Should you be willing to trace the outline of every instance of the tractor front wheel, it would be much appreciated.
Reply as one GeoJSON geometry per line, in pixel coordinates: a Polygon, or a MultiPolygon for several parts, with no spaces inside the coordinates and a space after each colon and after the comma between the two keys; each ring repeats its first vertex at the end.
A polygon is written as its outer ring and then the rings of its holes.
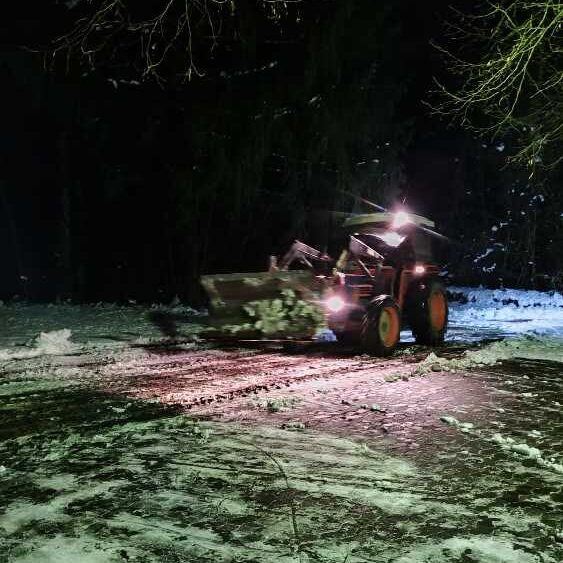
{"type": "Polygon", "coordinates": [[[438,280],[427,279],[421,281],[411,288],[407,306],[407,314],[416,343],[433,346],[441,345],[444,341],[448,320],[448,307],[447,294],[445,288],[438,280]]]}
{"type": "Polygon", "coordinates": [[[400,335],[400,310],[395,300],[388,296],[380,296],[372,301],[369,305],[363,319],[360,331],[360,341],[362,346],[368,353],[380,356],[387,356],[392,354],[399,341],[400,335]]]}

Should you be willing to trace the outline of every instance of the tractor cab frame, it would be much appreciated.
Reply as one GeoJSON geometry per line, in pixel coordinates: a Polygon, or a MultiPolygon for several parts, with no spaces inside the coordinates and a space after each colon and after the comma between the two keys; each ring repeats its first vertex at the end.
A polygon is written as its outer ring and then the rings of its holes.
{"type": "Polygon", "coordinates": [[[328,326],[340,341],[357,344],[370,353],[383,356],[391,354],[398,344],[402,327],[409,326],[417,343],[434,346],[443,343],[447,329],[448,315],[447,293],[439,278],[439,268],[433,259],[433,238],[438,235],[434,230],[434,222],[424,217],[401,211],[397,213],[383,212],[350,216],[343,224],[344,245],[337,260],[300,241],[295,241],[283,258],[271,257],[269,271],[255,274],[231,274],[220,276],[204,276],[201,281],[209,293],[213,308],[232,311],[242,306],[251,293],[253,298],[261,298],[289,287],[298,292],[303,299],[317,303],[325,312],[328,326]]]}

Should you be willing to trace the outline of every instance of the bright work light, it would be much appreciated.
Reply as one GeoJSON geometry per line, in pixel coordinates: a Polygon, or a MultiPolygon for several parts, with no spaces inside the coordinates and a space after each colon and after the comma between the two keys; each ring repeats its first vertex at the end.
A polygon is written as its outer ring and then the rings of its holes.
{"type": "Polygon", "coordinates": [[[334,313],[341,311],[344,307],[346,303],[342,298],[336,295],[333,295],[325,301],[326,308],[330,311],[334,313]]]}
{"type": "Polygon", "coordinates": [[[399,228],[411,222],[411,219],[408,213],[404,211],[399,211],[394,214],[394,217],[392,223],[392,227],[395,228],[399,228]]]}

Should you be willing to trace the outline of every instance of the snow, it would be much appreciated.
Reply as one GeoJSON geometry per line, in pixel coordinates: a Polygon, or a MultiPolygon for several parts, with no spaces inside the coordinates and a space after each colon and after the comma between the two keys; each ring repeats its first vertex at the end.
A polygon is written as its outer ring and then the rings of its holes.
{"type": "MultiPolygon", "coordinates": [[[[151,312],[162,311],[178,317],[177,327],[179,340],[188,340],[182,347],[189,350],[202,327],[202,319],[206,313],[178,303],[172,306],[154,305],[150,308],[136,305],[122,306],[100,303],[93,305],[37,305],[18,303],[5,303],[0,308],[0,362],[45,357],[98,352],[102,353],[117,352],[132,355],[139,347],[165,343],[169,340],[151,320],[151,312]]],[[[451,362],[431,354],[417,369],[419,374],[442,370],[449,371],[485,365],[493,365],[498,361],[515,357],[545,359],[559,362],[563,356],[561,341],[563,334],[563,297],[560,293],[510,289],[489,289],[452,286],[449,290],[456,300],[450,300],[450,314],[447,341],[473,341],[502,338],[509,339],[468,353],[464,357],[451,362]]],[[[331,331],[321,331],[315,337],[320,341],[332,342],[336,339],[331,331]]],[[[403,341],[413,340],[410,331],[402,331],[401,337],[403,341]]]]}
{"type": "Polygon", "coordinates": [[[556,338],[529,336],[510,338],[490,343],[476,350],[467,350],[460,357],[450,358],[441,357],[432,352],[422,361],[413,368],[411,375],[420,376],[433,372],[443,371],[450,372],[493,366],[502,361],[519,358],[537,360],[544,360],[563,363],[563,338],[556,338]]]}
{"type": "Polygon", "coordinates": [[[443,416],[439,419],[446,423],[457,428],[462,432],[469,433],[474,427],[473,423],[465,422],[461,422],[454,417],[448,416],[443,416]]]}
{"type": "Polygon", "coordinates": [[[206,311],[198,311],[186,305],[176,304],[169,306],[159,304],[148,307],[133,305],[123,306],[110,303],[100,303],[88,305],[5,303],[0,308],[0,362],[8,360],[30,358],[45,355],[69,354],[87,350],[122,350],[137,344],[153,344],[166,339],[157,325],[151,318],[152,313],[161,311],[170,315],[172,319],[177,319],[178,338],[191,339],[201,330],[201,319],[206,315],[206,311]]]}
{"type": "Polygon", "coordinates": [[[111,553],[112,550],[99,548],[99,539],[94,536],[86,535],[79,538],[68,538],[61,534],[57,534],[55,537],[46,539],[42,545],[35,550],[28,554],[17,558],[18,563],[91,563],[107,563],[120,560],[116,553],[111,553]]]}
{"type": "Polygon", "coordinates": [[[504,437],[499,433],[495,433],[492,438],[492,441],[500,445],[502,449],[514,452],[522,456],[533,460],[537,462],[537,464],[556,473],[563,474],[563,464],[558,463],[551,459],[545,459],[541,450],[537,448],[532,447],[525,443],[517,443],[512,437],[504,437]]]}
{"type": "Polygon", "coordinates": [[[25,349],[0,350],[0,360],[17,359],[22,359],[45,355],[61,355],[72,354],[78,350],[78,346],[70,340],[72,333],[69,329],[62,329],[49,332],[41,332],[38,337],[34,340],[31,348],[25,349]]]}
{"type": "MultiPolygon", "coordinates": [[[[504,436],[498,432],[494,432],[491,436],[485,429],[476,428],[474,424],[469,422],[461,422],[453,416],[443,415],[440,420],[464,433],[488,442],[496,444],[504,451],[516,454],[518,459],[526,459],[534,461],[538,466],[542,468],[557,474],[563,474],[563,465],[554,456],[547,458],[539,448],[531,446],[524,442],[520,442],[509,436],[504,436]]],[[[541,433],[535,430],[528,432],[529,437],[536,438],[541,437],[541,433]]],[[[496,420],[491,423],[496,425],[496,420]]]]}
{"type": "MultiPolygon", "coordinates": [[[[257,397],[252,406],[269,412],[287,411],[292,418],[282,428],[244,427],[212,421],[198,422],[182,415],[153,419],[155,404],[108,393],[76,405],[69,376],[95,380],[101,369],[137,379],[149,353],[137,344],[158,342],[160,334],[141,306],[6,305],[0,307],[0,360],[14,363],[1,382],[7,416],[19,416],[24,434],[0,442],[0,505],[0,530],[10,562],[155,561],[174,558],[187,561],[306,561],[292,535],[290,512],[294,508],[303,543],[329,563],[383,561],[409,563],[469,561],[484,563],[556,563],[558,554],[549,539],[556,531],[548,515],[555,501],[498,504],[498,499],[513,492],[521,474],[542,475],[546,498],[552,491],[551,484],[563,474],[563,465],[548,452],[557,450],[541,438],[551,431],[545,425],[517,430],[503,422],[492,429],[465,409],[465,396],[459,397],[465,410],[448,411],[440,419],[459,432],[466,454],[461,459],[451,439],[432,475],[408,457],[391,454],[375,441],[368,444],[315,431],[305,417],[292,412],[300,399],[289,395],[257,397]],[[61,394],[52,395],[56,417],[29,427],[24,414],[40,415],[51,396],[42,391],[58,385],[61,394]],[[486,535],[480,527],[485,516],[496,522],[494,532],[486,535]],[[484,460],[476,446],[487,447],[494,459],[484,460]],[[108,363],[87,364],[95,352],[108,363]],[[77,411],[66,413],[68,403],[77,411]]],[[[424,373],[482,368],[513,358],[537,358],[563,362],[562,333],[545,331],[557,327],[561,294],[454,288],[468,297],[468,304],[452,303],[453,334],[468,339],[494,334],[506,336],[505,325],[517,324],[523,330],[452,359],[432,354],[414,368],[424,373]],[[530,320],[515,323],[506,319],[529,312],[530,320]],[[541,332],[534,318],[547,319],[541,332]]],[[[361,398],[366,424],[396,415],[376,396],[361,398]]],[[[528,408],[541,400],[540,389],[510,387],[512,395],[528,408]]],[[[181,334],[194,334],[198,324],[181,321],[181,334]]],[[[491,402],[493,417],[506,410],[491,402]]],[[[196,315],[178,305],[177,314],[196,315]]],[[[175,367],[171,355],[163,373],[175,367]]]]}
{"type": "Polygon", "coordinates": [[[321,329],[315,334],[314,339],[320,342],[334,342],[338,339],[337,338],[333,331],[329,329],[321,329]]]}
{"type": "Polygon", "coordinates": [[[493,248],[487,248],[484,253],[476,257],[473,261],[475,263],[479,262],[480,261],[490,255],[494,250],[493,248]]]}
{"type": "Polygon", "coordinates": [[[395,560],[395,563],[445,563],[453,561],[473,561],[481,563],[539,563],[545,559],[518,549],[504,538],[493,538],[486,536],[477,536],[472,538],[452,537],[439,543],[423,544],[412,548],[408,554],[395,560]]]}
{"type": "MultiPolygon", "coordinates": [[[[40,436],[20,448],[19,455],[26,458],[26,470],[18,477],[20,485],[0,516],[0,525],[7,533],[9,560],[14,563],[37,561],[53,562],[152,561],[166,560],[199,561],[308,561],[297,549],[290,511],[306,545],[327,563],[386,561],[409,563],[445,563],[455,561],[478,561],[482,563],[555,563],[556,549],[544,543],[540,553],[534,552],[536,534],[543,543],[556,529],[541,522],[541,515],[508,504],[500,508],[479,504],[469,493],[478,491],[478,502],[489,502],[502,493],[494,479],[456,481],[447,495],[448,473],[434,478],[406,459],[390,456],[379,449],[362,447],[355,441],[307,431],[292,434],[271,427],[245,428],[213,422],[205,425],[214,431],[204,443],[191,432],[185,432],[187,419],[181,415],[170,419],[99,428],[109,447],[93,450],[90,432],[73,438],[73,450],[63,449],[59,463],[37,464],[37,458],[57,446],[40,436]],[[495,524],[492,535],[481,531],[481,522],[487,518],[495,524]],[[124,481],[111,476],[137,470],[134,478],[124,481]],[[42,490],[35,499],[29,495],[39,486],[42,490]]],[[[473,463],[467,460],[467,472],[473,463]]],[[[506,468],[498,475],[507,476],[506,468]]]]}
{"type": "Polygon", "coordinates": [[[450,300],[449,331],[449,339],[458,340],[479,340],[483,338],[499,336],[510,336],[528,334],[554,336],[563,336],[563,294],[556,292],[543,292],[531,290],[505,289],[491,289],[450,286],[447,291],[457,297],[457,301],[450,300]],[[463,302],[459,300],[459,296],[463,296],[463,302]]]}
{"type": "Polygon", "coordinates": [[[68,328],[55,331],[47,332],[42,332],[36,340],[35,347],[39,355],[61,355],[70,354],[76,351],[76,345],[70,341],[72,333],[68,328]]]}

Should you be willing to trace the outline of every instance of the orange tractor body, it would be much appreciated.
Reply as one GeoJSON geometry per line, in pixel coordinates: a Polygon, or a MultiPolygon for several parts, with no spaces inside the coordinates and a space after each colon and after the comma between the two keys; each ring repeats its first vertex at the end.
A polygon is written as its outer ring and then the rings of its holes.
{"type": "MultiPolygon", "coordinates": [[[[433,231],[434,223],[423,217],[403,212],[396,213],[381,212],[351,216],[343,223],[344,246],[337,260],[297,240],[283,258],[271,257],[268,272],[203,276],[202,283],[211,298],[212,316],[222,322],[240,318],[250,311],[247,304],[264,302],[289,293],[299,300],[312,304],[323,312],[327,325],[335,334],[338,340],[356,344],[366,351],[378,355],[390,355],[399,341],[401,328],[409,325],[417,343],[436,346],[443,342],[447,330],[448,314],[447,294],[439,278],[439,267],[434,263],[432,249],[434,237],[442,237],[433,231]]],[[[295,323],[289,321],[286,334],[292,333],[295,323]]]]}

